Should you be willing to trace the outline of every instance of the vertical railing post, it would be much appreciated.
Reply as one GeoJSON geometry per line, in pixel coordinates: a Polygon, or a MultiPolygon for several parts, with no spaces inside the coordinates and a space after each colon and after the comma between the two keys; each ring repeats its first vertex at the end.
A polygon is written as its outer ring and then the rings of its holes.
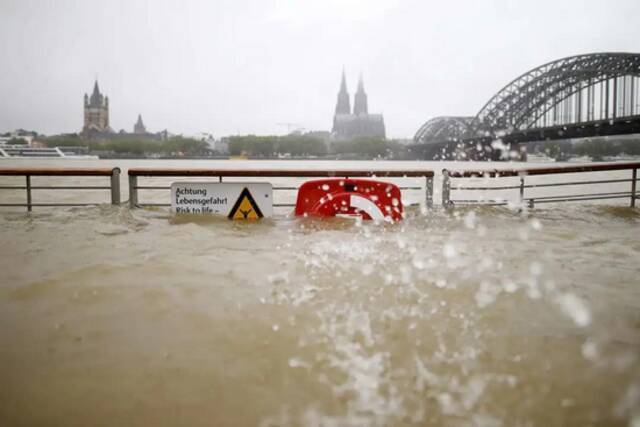
{"type": "Polygon", "coordinates": [[[129,202],[130,208],[134,208],[136,207],[138,203],[137,184],[137,176],[133,175],[129,175],[128,177],[129,185],[129,202]]]}
{"type": "Polygon", "coordinates": [[[618,107],[617,109],[618,103],[618,77],[616,76],[613,80],[613,119],[616,119],[618,115],[618,107]]]}
{"type": "Polygon", "coordinates": [[[26,176],[25,174],[26,180],[26,188],[27,204],[27,208],[28,212],[32,212],[32,203],[31,182],[31,176],[27,174],[26,176]]]}
{"type": "Polygon", "coordinates": [[[443,207],[447,208],[451,205],[450,194],[450,181],[449,172],[445,169],[443,169],[442,174],[443,174],[442,189],[442,203],[443,207]]]}
{"type": "Polygon", "coordinates": [[[112,169],[110,180],[111,194],[111,205],[119,205],[121,201],[120,192],[120,172],[122,171],[117,167],[112,169]]]}
{"type": "Polygon", "coordinates": [[[635,86],[635,77],[632,76],[630,79],[630,110],[629,115],[632,116],[635,114],[635,91],[636,93],[635,86]]]}
{"type": "Polygon", "coordinates": [[[635,167],[632,171],[631,193],[630,207],[633,208],[635,207],[636,194],[637,174],[637,170],[635,167]]]}
{"type": "Polygon", "coordinates": [[[524,176],[520,176],[519,196],[519,200],[521,208],[524,204],[524,199],[525,181],[524,176]]]}
{"type": "Polygon", "coordinates": [[[431,209],[433,206],[433,183],[434,177],[432,176],[428,176],[426,177],[425,186],[425,204],[427,209],[431,209]]]}

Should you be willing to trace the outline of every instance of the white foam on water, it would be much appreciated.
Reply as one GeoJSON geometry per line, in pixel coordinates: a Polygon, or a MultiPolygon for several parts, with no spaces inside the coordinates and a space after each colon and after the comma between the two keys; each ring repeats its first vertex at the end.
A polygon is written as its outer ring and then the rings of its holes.
{"type": "Polygon", "coordinates": [[[576,325],[580,327],[586,327],[590,325],[592,320],[591,317],[591,313],[588,306],[582,299],[571,293],[566,293],[557,297],[556,301],[560,306],[564,314],[571,318],[576,325]]]}

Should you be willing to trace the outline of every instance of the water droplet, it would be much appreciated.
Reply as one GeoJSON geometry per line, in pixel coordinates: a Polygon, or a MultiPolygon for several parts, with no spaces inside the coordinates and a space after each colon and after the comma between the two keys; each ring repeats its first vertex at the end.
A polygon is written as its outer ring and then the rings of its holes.
{"type": "Polygon", "coordinates": [[[443,253],[446,259],[451,259],[457,256],[457,252],[455,247],[454,245],[450,243],[446,243],[443,247],[443,253]]]}
{"type": "Polygon", "coordinates": [[[567,293],[561,296],[557,300],[557,302],[560,306],[563,312],[572,319],[577,326],[585,327],[591,324],[591,312],[583,300],[575,295],[567,293]]]}

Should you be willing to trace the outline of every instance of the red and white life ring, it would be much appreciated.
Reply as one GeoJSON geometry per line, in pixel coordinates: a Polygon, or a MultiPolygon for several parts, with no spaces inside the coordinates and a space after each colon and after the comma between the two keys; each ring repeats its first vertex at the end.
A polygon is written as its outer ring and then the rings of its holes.
{"type": "Polygon", "coordinates": [[[397,221],[401,220],[403,216],[403,208],[400,189],[394,184],[379,181],[363,179],[324,179],[306,182],[299,188],[295,211],[297,216],[306,215],[324,217],[329,217],[339,215],[359,216],[364,219],[380,221],[384,220],[397,221]]]}

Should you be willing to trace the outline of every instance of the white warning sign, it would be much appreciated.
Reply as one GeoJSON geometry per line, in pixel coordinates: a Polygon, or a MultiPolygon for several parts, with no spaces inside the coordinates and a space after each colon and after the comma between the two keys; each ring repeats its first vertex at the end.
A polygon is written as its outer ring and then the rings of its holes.
{"type": "Polygon", "coordinates": [[[171,186],[171,200],[172,212],[188,214],[207,214],[224,215],[231,219],[238,219],[249,220],[273,216],[272,185],[269,183],[214,183],[200,182],[196,183],[182,182],[174,182],[171,186]]]}

